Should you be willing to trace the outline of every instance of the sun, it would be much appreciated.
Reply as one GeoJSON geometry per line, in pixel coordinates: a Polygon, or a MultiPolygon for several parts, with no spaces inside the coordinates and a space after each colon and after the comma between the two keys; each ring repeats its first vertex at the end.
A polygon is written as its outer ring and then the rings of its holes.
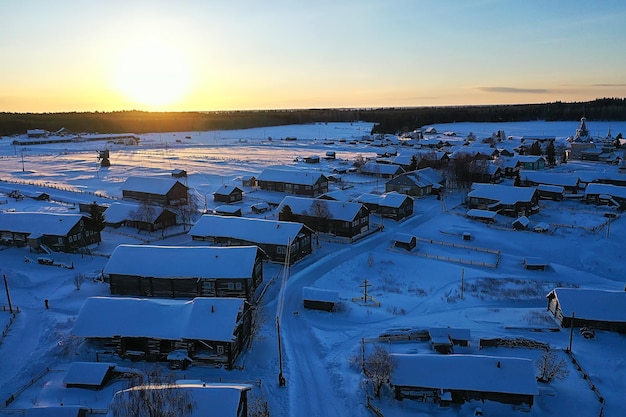
{"type": "Polygon", "coordinates": [[[191,85],[191,72],[189,62],[180,48],[166,42],[155,40],[145,40],[127,46],[121,51],[114,64],[112,79],[113,88],[129,101],[154,109],[163,109],[178,102],[189,92],[191,85]]]}

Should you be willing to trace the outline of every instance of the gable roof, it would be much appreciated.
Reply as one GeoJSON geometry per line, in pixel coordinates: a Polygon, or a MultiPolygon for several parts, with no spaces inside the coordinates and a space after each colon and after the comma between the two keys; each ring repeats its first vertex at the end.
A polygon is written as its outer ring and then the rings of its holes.
{"type": "Polygon", "coordinates": [[[420,387],[425,388],[459,390],[527,395],[538,395],[538,389],[532,360],[523,358],[499,357],[472,355],[403,354],[391,354],[397,365],[392,373],[391,380],[392,385],[420,387]]]}
{"type": "Polygon", "coordinates": [[[119,245],[114,250],[104,269],[104,274],[113,274],[167,278],[197,278],[201,279],[234,278],[246,278],[252,276],[257,254],[259,250],[256,246],[213,247],[207,246],[164,246],[142,245],[119,245]]]}
{"type": "Polygon", "coordinates": [[[569,288],[555,288],[546,296],[549,298],[556,297],[564,317],[571,317],[574,312],[576,318],[603,321],[626,322],[626,291],[612,291],[593,289],[569,288]]]}
{"type": "Polygon", "coordinates": [[[146,177],[130,176],[125,182],[122,187],[122,191],[130,191],[141,192],[159,195],[165,195],[178,183],[184,187],[187,188],[186,186],[176,179],[171,177],[146,177]]]}
{"type": "MultiPolygon", "coordinates": [[[[137,214],[141,211],[142,205],[137,203],[123,202],[125,203],[115,202],[108,207],[104,212],[105,222],[112,224],[120,223],[127,220],[137,220],[137,214]]],[[[155,222],[162,213],[166,211],[171,211],[159,205],[151,205],[153,209],[151,213],[152,215],[150,219],[145,218],[149,212],[142,213],[142,220],[146,220],[149,222],[155,222]]]]}
{"type": "Polygon", "coordinates": [[[284,205],[288,205],[294,214],[313,216],[312,205],[316,201],[325,203],[331,215],[332,220],[349,221],[353,221],[359,213],[363,206],[362,204],[353,202],[346,202],[331,200],[325,200],[310,198],[287,196],[282,201],[276,211],[280,213],[284,205]]]}
{"type": "Polygon", "coordinates": [[[626,198],[626,187],[609,184],[595,183],[591,183],[586,186],[585,194],[588,195],[604,194],[609,195],[613,197],[626,198]]]}
{"type": "Polygon", "coordinates": [[[579,177],[577,174],[545,172],[528,170],[519,170],[520,181],[528,181],[539,184],[574,187],[578,186],[579,181],[579,177]]]}
{"type": "Polygon", "coordinates": [[[79,337],[96,338],[104,338],[116,336],[125,337],[145,337],[172,340],[206,340],[230,342],[235,339],[233,332],[246,301],[239,298],[195,298],[191,300],[160,299],[154,298],[106,297],[89,297],[84,302],[75,321],[72,334],[79,337]]]}
{"type": "Polygon", "coordinates": [[[313,171],[307,171],[292,169],[285,167],[268,167],[257,177],[257,181],[263,181],[287,183],[302,185],[314,185],[320,180],[326,180],[325,176],[319,172],[313,171]]]}
{"type": "Polygon", "coordinates": [[[218,190],[213,193],[215,195],[229,195],[236,192],[238,193],[242,193],[244,191],[239,188],[239,187],[231,185],[223,184],[222,184],[218,190]]]}
{"type": "Polygon", "coordinates": [[[61,236],[66,236],[85,216],[78,214],[65,214],[38,212],[0,212],[0,230],[31,234],[61,236]]]}
{"type": "Polygon", "coordinates": [[[238,239],[258,243],[277,245],[287,245],[287,242],[293,242],[304,229],[309,229],[301,223],[240,217],[208,215],[203,215],[190,230],[188,234],[192,236],[201,236],[224,237],[238,239]]]}
{"type": "Polygon", "coordinates": [[[374,174],[387,175],[394,175],[399,174],[404,172],[404,170],[401,166],[393,164],[387,164],[372,162],[371,161],[364,164],[360,169],[362,173],[374,174]]]}
{"type": "Polygon", "coordinates": [[[506,205],[512,205],[518,202],[528,202],[532,200],[536,192],[536,189],[532,187],[519,187],[496,184],[474,183],[472,186],[473,190],[467,196],[471,198],[478,198],[496,201],[506,205]]]}
{"type": "Polygon", "coordinates": [[[99,362],[72,362],[63,380],[64,385],[75,385],[97,387],[101,387],[107,375],[115,367],[115,363],[99,362]]]}
{"type": "MultiPolygon", "coordinates": [[[[190,417],[220,416],[221,417],[237,417],[240,415],[239,410],[239,406],[243,392],[251,390],[253,386],[246,384],[206,383],[199,381],[188,381],[182,380],[176,382],[175,389],[185,390],[194,404],[190,417]]],[[[171,386],[157,385],[151,385],[148,387],[135,387],[120,391],[115,394],[116,397],[127,395],[130,390],[137,389],[149,389],[154,390],[165,389],[171,389],[171,386]]],[[[112,410],[106,416],[112,416],[112,410]]],[[[130,416],[122,415],[122,417],[132,417],[130,416]]]]}
{"type": "Polygon", "coordinates": [[[395,192],[391,192],[380,195],[374,194],[363,194],[357,198],[357,202],[367,204],[375,204],[382,207],[388,207],[397,208],[401,207],[404,202],[408,199],[413,200],[408,195],[395,192]]]}

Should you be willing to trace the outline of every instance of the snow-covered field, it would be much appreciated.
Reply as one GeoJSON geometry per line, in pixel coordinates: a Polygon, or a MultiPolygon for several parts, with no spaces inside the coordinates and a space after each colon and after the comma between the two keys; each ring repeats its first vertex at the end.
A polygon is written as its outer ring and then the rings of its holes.
{"type": "MultiPolygon", "coordinates": [[[[292,266],[284,291],[281,322],[285,387],[278,387],[279,365],[275,322],[281,283],[280,265],[265,263],[265,285],[269,285],[262,302],[267,320],[234,371],[194,366],[177,374],[180,378],[254,383],[253,396],[265,396],[273,416],[368,416],[363,376],[358,365],[363,339],[375,338],[387,329],[407,327],[453,327],[470,329],[472,341],[461,353],[522,357],[536,360],[542,352],[530,349],[478,348],[479,338],[519,337],[547,343],[563,355],[569,344],[570,331],[549,331],[558,325],[546,310],[546,294],[556,286],[623,290],[626,222],[622,216],[607,225],[606,208],[587,205],[579,201],[541,202],[541,212],[531,217],[531,224],[546,222],[554,226],[547,234],[511,230],[511,218],[501,217],[491,226],[464,217],[463,192],[450,192],[443,203],[432,196],[416,200],[414,216],[400,222],[384,219],[384,230],[349,245],[322,238],[313,254],[292,266]],[[500,255],[419,242],[417,252],[492,264],[496,258],[498,268],[424,258],[392,247],[393,236],[400,231],[420,238],[499,251],[500,255]],[[306,286],[337,290],[342,301],[339,312],[329,313],[302,309],[301,289],[306,286]],[[366,278],[371,285],[369,294],[382,304],[378,307],[358,305],[352,298],[361,296],[366,278]],[[550,263],[544,272],[523,269],[524,257],[542,257],[550,263]],[[463,241],[464,232],[472,233],[471,243],[463,241]]],[[[77,202],[111,202],[121,198],[121,184],[129,175],[169,175],[174,168],[188,171],[187,182],[203,208],[213,209],[212,193],[223,184],[240,185],[239,176],[259,174],[267,165],[283,165],[332,173],[333,168],[349,167],[356,157],[373,157],[384,151],[410,151],[398,145],[378,149],[357,140],[371,131],[371,124],[354,122],[273,127],[233,131],[145,134],[137,147],[94,142],[14,146],[11,138],[0,139],[0,210],[78,212],[77,202]],[[13,200],[5,195],[16,188],[25,191],[44,190],[53,201],[13,200]],[[112,166],[99,169],[97,151],[109,148],[112,166]],[[296,160],[312,155],[322,156],[321,164],[306,164],[296,160]],[[337,160],[323,160],[326,151],[336,151],[337,160]],[[296,141],[282,140],[291,135],[296,141]]],[[[0,416],[38,405],[83,404],[96,409],[106,409],[114,392],[123,386],[119,381],[99,391],[63,387],[62,379],[71,361],[97,359],[68,334],[85,297],[110,294],[106,284],[88,279],[77,291],[73,278],[77,272],[96,277],[106,263],[108,254],[120,243],[191,244],[191,238],[178,227],[162,239],[161,234],[107,228],[94,256],[54,254],[56,261],[75,265],[74,271],[24,261],[33,256],[26,248],[0,248],[0,274],[6,276],[13,308],[20,310],[12,322],[4,292],[0,297],[0,389],[0,416]],[[12,394],[16,398],[5,410],[1,409],[12,394]],[[51,309],[43,307],[46,298],[51,309]]],[[[388,391],[373,403],[387,416],[466,416],[479,406],[485,415],[598,416],[602,407],[589,384],[568,360],[571,372],[566,379],[542,386],[530,412],[493,402],[441,408],[431,403],[394,400],[388,391]]],[[[574,331],[571,350],[605,400],[603,416],[625,416],[626,368],[626,336],[600,331],[589,341],[574,331]]],[[[480,139],[502,129],[510,136],[552,135],[562,139],[575,133],[576,122],[463,123],[435,126],[439,132],[453,131],[463,138],[471,131],[480,139]]],[[[385,181],[350,173],[342,175],[346,193],[383,192],[385,181]]],[[[427,342],[391,342],[384,346],[394,353],[434,353],[427,342]]],[[[554,171],[617,171],[616,166],[572,161],[554,171]]],[[[280,195],[247,189],[242,206],[244,214],[251,216],[250,207],[254,202],[279,199],[280,195]]],[[[594,136],[626,131],[625,122],[587,122],[594,136]]],[[[129,367],[146,367],[152,365],[106,358],[129,367]]],[[[275,210],[260,216],[277,219],[275,210]]],[[[371,222],[382,223],[376,215],[371,222]]],[[[374,343],[365,342],[368,351],[374,343]]]]}

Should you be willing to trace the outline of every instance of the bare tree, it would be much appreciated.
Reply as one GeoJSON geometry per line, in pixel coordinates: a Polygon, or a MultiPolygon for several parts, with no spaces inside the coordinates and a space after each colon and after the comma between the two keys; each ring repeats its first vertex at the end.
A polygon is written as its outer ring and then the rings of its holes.
{"type": "Polygon", "coordinates": [[[180,206],[179,211],[184,230],[186,231],[191,224],[194,219],[197,215],[199,211],[199,206],[198,201],[195,195],[188,191],[187,200],[187,204],[180,206]]]}
{"type": "Polygon", "coordinates": [[[566,378],[569,374],[569,370],[566,362],[563,358],[559,358],[555,352],[547,348],[542,354],[537,363],[537,367],[539,374],[537,381],[542,382],[549,383],[554,380],[561,380],[566,378]]]}
{"type": "Polygon", "coordinates": [[[174,380],[172,374],[164,374],[158,367],[149,372],[137,375],[131,382],[131,387],[115,394],[111,405],[112,417],[179,417],[191,415],[194,407],[189,391],[177,385],[174,380]]]}
{"type": "MultiPolygon", "coordinates": [[[[152,205],[147,201],[142,201],[140,205],[136,211],[132,211],[129,215],[130,215],[131,219],[138,222],[137,228],[141,230],[141,224],[151,225],[155,219],[156,213],[156,207],[152,205]]],[[[149,226],[147,230],[150,230],[149,226]]]]}
{"type": "Polygon", "coordinates": [[[365,358],[363,371],[373,385],[375,397],[379,397],[382,388],[387,382],[388,384],[392,372],[396,365],[394,360],[386,349],[380,345],[376,345],[373,352],[365,358]]]}
{"type": "Polygon", "coordinates": [[[311,210],[310,215],[315,218],[316,231],[328,231],[328,225],[326,221],[333,218],[333,216],[329,208],[328,203],[324,200],[316,199],[312,202],[310,210],[311,210]]]}

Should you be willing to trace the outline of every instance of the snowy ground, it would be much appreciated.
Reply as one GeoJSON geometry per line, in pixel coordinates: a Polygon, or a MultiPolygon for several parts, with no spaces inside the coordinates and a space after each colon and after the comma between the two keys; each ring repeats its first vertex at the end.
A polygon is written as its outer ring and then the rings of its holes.
{"type": "MultiPolygon", "coordinates": [[[[551,332],[556,323],[546,312],[546,293],[557,285],[623,290],[626,222],[621,216],[607,229],[605,209],[575,201],[542,202],[540,213],[531,217],[532,224],[543,221],[554,225],[547,234],[511,230],[510,219],[498,216],[495,226],[465,219],[462,192],[448,194],[444,203],[430,196],[416,201],[414,216],[399,223],[384,219],[384,230],[350,245],[322,239],[312,255],[293,266],[286,285],[281,326],[285,388],[277,385],[279,366],[275,321],[281,280],[279,265],[265,264],[265,284],[270,285],[262,301],[267,321],[234,371],[196,366],[180,372],[180,377],[213,381],[255,382],[254,395],[262,395],[268,400],[272,416],[369,416],[358,362],[363,338],[370,340],[389,328],[447,326],[471,329],[472,344],[461,352],[538,359],[538,350],[495,348],[477,349],[480,337],[520,337],[548,343],[557,350],[569,346],[569,331],[551,332]],[[421,238],[500,251],[498,268],[424,258],[391,247],[394,234],[399,232],[413,234],[421,238]],[[336,313],[303,310],[300,293],[303,286],[337,290],[343,307],[336,313]],[[371,282],[370,293],[382,306],[361,306],[350,300],[361,295],[363,280],[371,282]],[[540,256],[551,264],[546,271],[529,271],[523,268],[523,258],[540,256]],[[473,234],[470,243],[462,239],[464,231],[473,234]]],[[[94,142],[21,147],[11,145],[12,138],[0,139],[0,193],[14,190],[46,190],[52,197],[52,202],[16,201],[0,194],[2,210],[76,212],[78,202],[109,202],[121,197],[121,183],[130,175],[168,175],[174,168],[188,171],[188,184],[208,209],[213,207],[211,195],[222,183],[241,185],[235,179],[242,175],[257,175],[267,165],[287,165],[330,173],[334,167],[348,167],[356,156],[371,157],[385,150],[351,142],[370,132],[370,123],[332,123],[233,131],[168,133],[143,135],[141,145],[134,147],[94,142]],[[322,156],[329,150],[337,151],[337,160],[312,165],[294,161],[297,157],[322,156]],[[98,170],[97,150],[110,149],[112,167],[98,170]],[[281,140],[288,136],[298,137],[296,141],[281,140]]],[[[170,237],[124,229],[106,229],[95,256],[57,254],[56,261],[75,265],[74,271],[25,261],[33,256],[26,248],[0,248],[0,274],[7,276],[13,308],[20,309],[11,325],[6,298],[0,295],[0,329],[8,329],[0,339],[0,415],[13,415],[16,410],[44,404],[82,404],[105,410],[114,392],[124,385],[120,380],[100,391],[63,388],[62,379],[71,361],[96,359],[93,353],[68,336],[84,298],[108,293],[107,285],[88,279],[77,291],[73,278],[78,271],[95,277],[103,268],[110,252],[120,243],[191,244],[191,239],[179,229],[169,231],[170,237]],[[16,400],[4,411],[4,401],[17,392],[16,400]],[[49,299],[50,309],[44,309],[44,299],[49,299]],[[34,378],[34,384],[20,392],[34,378]]],[[[471,415],[475,407],[481,407],[485,415],[568,415],[597,416],[601,405],[580,373],[573,366],[567,379],[540,387],[540,394],[529,413],[499,403],[471,404],[443,409],[431,403],[393,400],[387,391],[374,403],[387,416],[432,415],[445,417],[471,415]]],[[[625,336],[601,331],[590,341],[574,332],[573,353],[605,399],[604,416],[624,416],[623,395],[626,389],[625,336]]],[[[462,138],[471,131],[480,138],[502,129],[509,135],[552,135],[562,138],[573,135],[578,123],[575,123],[455,124],[436,126],[440,132],[453,130],[462,138]]],[[[492,262],[495,255],[419,242],[417,252],[492,262]]],[[[353,195],[384,190],[384,181],[347,173],[343,183],[353,195]]],[[[387,343],[389,351],[401,353],[434,353],[425,342],[387,343]]],[[[587,123],[595,136],[626,131],[626,123],[587,123]]],[[[280,195],[248,190],[242,207],[249,216],[249,206],[258,201],[280,199],[280,195]]],[[[571,162],[556,169],[562,171],[616,170],[608,165],[571,162]]],[[[152,366],[111,358],[98,358],[132,367],[152,366]]],[[[275,211],[263,216],[276,219],[275,211]]],[[[382,223],[374,215],[371,222],[382,223]]]]}

